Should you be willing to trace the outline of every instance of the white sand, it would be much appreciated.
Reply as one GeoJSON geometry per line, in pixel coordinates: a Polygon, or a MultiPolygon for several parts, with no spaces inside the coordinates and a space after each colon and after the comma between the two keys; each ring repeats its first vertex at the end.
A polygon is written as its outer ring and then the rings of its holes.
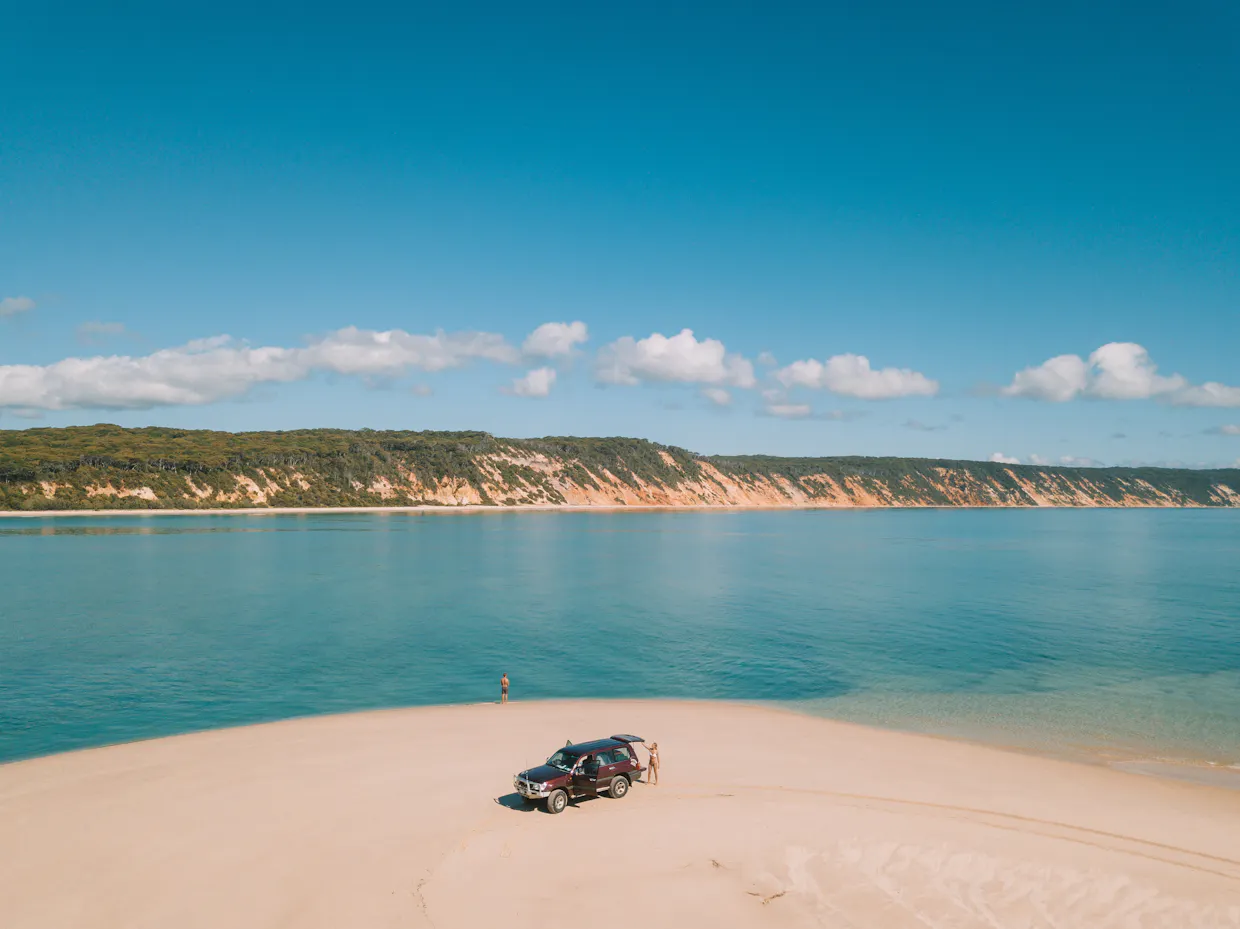
{"type": "Polygon", "coordinates": [[[1240,927],[1240,792],[1009,753],[986,747],[846,725],[769,709],[715,703],[639,702],[526,703],[403,710],[296,721],[118,746],[0,766],[0,926],[10,929],[192,927],[555,927],[610,925],[665,927],[1091,927],[1240,927]],[[634,789],[626,799],[582,801],[558,816],[508,806],[512,773],[540,761],[568,738],[581,740],[628,730],[660,741],[664,784],[634,789]]]}
{"type": "MultiPolygon", "coordinates": [[[[521,504],[483,505],[479,504],[339,507],[333,506],[307,507],[255,507],[176,509],[138,508],[134,509],[20,510],[0,510],[0,518],[16,518],[122,516],[204,516],[223,515],[260,516],[369,513],[460,514],[531,512],[635,512],[700,510],[709,511],[757,511],[811,509],[851,510],[856,509],[884,509],[888,507],[799,504],[784,504],[521,504]]],[[[965,509],[960,506],[919,506],[918,509],[965,509]]],[[[989,507],[985,509],[1026,507],[989,507]]]]}

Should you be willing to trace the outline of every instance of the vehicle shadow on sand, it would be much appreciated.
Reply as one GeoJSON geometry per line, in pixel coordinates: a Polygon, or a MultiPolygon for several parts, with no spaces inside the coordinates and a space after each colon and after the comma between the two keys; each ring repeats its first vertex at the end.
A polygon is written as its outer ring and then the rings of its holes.
{"type": "Polygon", "coordinates": [[[508,809],[521,812],[535,812],[539,810],[540,806],[530,801],[525,800],[520,794],[514,792],[495,798],[495,802],[499,805],[508,809]]]}

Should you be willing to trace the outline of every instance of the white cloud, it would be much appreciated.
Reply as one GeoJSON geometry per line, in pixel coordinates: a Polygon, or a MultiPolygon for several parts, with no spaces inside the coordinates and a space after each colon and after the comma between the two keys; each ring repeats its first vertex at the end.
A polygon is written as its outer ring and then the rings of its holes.
{"type": "Polygon", "coordinates": [[[769,416],[788,419],[800,419],[807,418],[813,415],[813,410],[810,404],[804,403],[791,403],[785,390],[767,387],[762,390],[761,394],[763,402],[762,413],[769,416]]]}
{"type": "Polygon", "coordinates": [[[584,343],[588,340],[588,332],[586,324],[579,321],[570,323],[558,322],[549,322],[541,325],[526,338],[521,349],[527,356],[549,358],[570,355],[576,345],[584,343]]]}
{"type": "Polygon", "coordinates": [[[442,329],[433,335],[411,334],[402,330],[377,331],[346,327],[326,336],[304,349],[296,350],[308,368],[350,375],[399,374],[409,368],[432,372],[458,367],[474,359],[513,364],[520,362],[520,355],[501,335],[482,332],[445,333],[442,329]]]}
{"type": "Polygon", "coordinates": [[[21,313],[30,311],[35,308],[36,302],[31,298],[24,296],[13,296],[0,299],[0,318],[14,316],[21,313]]]}
{"type": "Polygon", "coordinates": [[[1089,457],[1069,456],[1061,456],[1058,463],[1063,466],[1074,467],[1104,467],[1103,462],[1097,460],[1089,457]]]}
{"type": "Polygon", "coordinates": [[[1240,407],[1240,387],[1227,385],[1217,382],[1207,382],[1201,385],[1189,386],[1177,392],[1171,399],[1175,405],[1203,407],[1240,407]]]}
{"type": "Polygon", "coordinates": [[[1135,343],[1107,343],[1090,355],[1091,380],[1087,390],[1094,396],[1106,399],[1142,399],[1176,392],[1188,387],[1186,379],[1179,375],[1168,377],[1159,375],[1145,348],[1135,343]]]}
{"type": "Polygon", "coordinates": [[[645,382],[674,382],[750,388],[756,384],[752,363],[741,356],[727,352],[722,342],[712,339],[698,340],[690,329],[685,329],[670,338],[657,333],[640,340],[625,336],[600,350],[596,363],[596,376],[599,381],[612,384],[635,385],[645,382]]]}
{"type": "Polygon", "coordinates": [[[864,399],[886,399],[909,396],[934,396],[938,391],[939,383],[914,370],[893,368],[873,369],[865,356],[848,353],[831,357],[825,363],[812,359],[794,362],[774,373],[775,378],[786,387],[803,387],[828,390],[836,394],[864,399]]]}
{"type": "Polygon", "coordinates": [[[122,335],[126,332],[124,324],[117,322],[111,322],[90,321],[81,324],[76,329],[76,335],[79,341],[90,344],[101,342],[110,337],[122,335]]]}
{"type": "Polygon", "coordinates": [[[701,394],[717,406],[729,406],[732,401],[732,395],[728,390],[717,387],[706,387],[701,390],[701,394]]]}
{"type": "Polygon", "coordinates": [[[1057,461],[1037,454],[1031,454],[1025,460],[999,452],[995,452],[990,456],[989,461],[998,463],[1011,464],[1027,464],[1041,466],[1086,467],[1104,467],[1103,463],[1095,459],[1075,456],[1061,456],[1057,461]]]}
{"type": "Polygon", "coordinates": [[[257,384],[300,380],[308,373],[296,349],[210,346],[206,348],[189,345],[136,358],[125,356],[70,358],[45,366],[21,365],[0,366],[0,406],[30,409],[56,410],[82,408],[137,409],[166,405],[196,405],[239,396],[257,384]]]}
{"type": "Polygon", "coordinates": [[[766,404],[763,411],[768,415],[781,418],[798,419],[809,418],[813,413],[812,407],[808,404],[800,404],[775,402],[766,404]]]}
{"type": "Polygon", "coordinates": [[[1067,401],[1084,391],[1088,383],[1088,364],[1076,355],[1062,355],[1049,359],[1040,366],[1027,368],[1016,374],[1011,384],[1000,391],[1007,396],[1021,396],[1056,402],[1067,401]]]}
{"type": "Polygon", "coordinates": [[[198,405],[241,396],[258,384],[300,381],[318,372],[358,375],[366,379],[393,377],[414,369],[431,372],[462,366],[474,360],[516,364],[521,354],[498,334],[471,332],[418,335],[399,330],[381,332],[346,327],[299,348],[271,347],[252,348],[220,335],[138,357],[119,355],[67,359],[47,365],[0,365],[0,407],[25,410],[102,409],[141,409],[169,405],[198,405]]]}
{"type": "Polygon", "coordinates": [[[557,373],[553,367],[541,367],[530,371],[525,375],[514,380],[511,386],[504,390],[516,396],[532,398],[542,398],[548,396],[557,378],[557,373]]]}
{"type": "Polygon", "coordinates": [[[1085,360],[1076,355],[1060,355],[1017,373],[1012,382],[1001,390],[1002,395],[1058,402],[1064,402],[1080,397],[1123,400],[1146,399],[1161,399],[1176,405],[1211,407],[1240,406],[1240,387],[1233,387],[1216,382],[1193,386],[1181,375],[1160,376],[1145,347],[1135,343],[1112,342],[1100,347],[1085,360]]]}
{"type": "Polygon", "coordinates": [[[1215,429],[1210,431],[1218,434],[1232,436],[1240,436],[1240,424],[1226,424],[1220,426],[1215,429]]]}

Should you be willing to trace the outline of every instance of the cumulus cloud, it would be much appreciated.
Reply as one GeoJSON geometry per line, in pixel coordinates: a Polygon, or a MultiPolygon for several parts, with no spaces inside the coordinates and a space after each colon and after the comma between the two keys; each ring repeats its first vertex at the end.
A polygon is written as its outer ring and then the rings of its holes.
{"type": "Polygon", "coordinates": [[[1234,436],[1240,436],[1240,424],[1224,424],[1207,430],[1208,433],[1221,435],[1234,436]]]}
{"type": "Polygon", "coordinates": [[[722,342],[714,339],[698,340],[689,328],[669,338],[657,332],[641,340],[624,337],[600,349],[596,364],[596,378],[604,384],[637,385],[646,382],[673,382],[751,388],[756,382],[752,363],[740,355],[728,353],[722,342]]]}
{"type": "Polygon", "coordinates": [[[300,381],[320,372],[360,376],[367,380],[395,377],[410,370],[437,372],[479,360],[506,364],[520,361],[520,353],[498,334],[475,332],[412,334],[402,330],[376,331],[348,327],[311,341],[306,347],[250,347],[222,335],[137,357],[118,355],[66,359],[47,365],[0,365],[0,407],[29,410],[100,409],[142,409],[170,405],[199,405],[241,396],[257,385],[300,381]]]}
{"type": "Polygon", "coordinates": [[[585,322],[575,321],[571,323],[559,322],[549,322],[541,325],[526,338],[521,348],[525,355],[533,357],[552,358],[570,355],[576,345],[584,343],[588,340],[588,331],[585,322]]]}
{"type": "Polygon", "coordinates": [[[1212,382],[1192,386],[1181,374],[1160,375],[1147,350],[1137,343],[1112,342],[1102,346],[1091,354],[1087,360],[1075,355],[1060,355],[1017,373],[1012,382],[1001,390],[1002,395],[1056,402],[1065,402],[1081,397],[1122,400],[1159,399],[1176,405],[1210,407],[1240,406],[1240,388],[1212,382]]]}
{"type": "Polygon", "coordinates": [[[557,378],[557,373],[553,367],[542,367],[529,371],[525,375],[514,380],[511,386],[506,388],[506,392],[516,396],[532,398],[543,398],[548,396],[557,378]]]}
{"type": "Polygon", "coordinates": [[[732,401],[732,396],[730,392],[724,388],[714,387],[707,387],[700,390],[703,396],[717,406],[729,406],[732,401]]]}
{"type": "Polygon", "coordinates": [[[1019,396],[1056,402],[1063,402],[1071,399],[1084,391],[1088,385],[1089,365],[1077,355],[1061,355],[1048,360],[1041,365],[1024,369],[1016,374],[1011,384],[1001,390],[1004,396],[1019,396]]]}
{"type": "Polygon", "coordinates": [[[867,357],[849,353],[830,357],[825,363],[814,359],[796,361],[775,372],[774,377],[787,388],[802,387],[827,390],[840,395],[866,399],[886,399],[909,396],[933,396],[938,392],[939,383],[912,369],[891,368],[873,369],[867,357]]]}
{"type": "Polygon", "coordinates": [[[12,296],[0,299],[0,318],[13,316],[35,309],[36,303],[34,300],[25,296],[12,296]]]}
{"type": "Polygon", "coordinates": [[[377,331],[360,329],[351,326],[331,333],[296,352],[307,368],[325,370],[347,375],[396,375],[411,367],[431,373],[457,367],[475,359],[512,364],[520,362],[520,353],[499,334],[480,332],[447,333],[441,330],[432,335],[413,334],[400,330],[377,331]]]}
{"type": "Polygon", "coordinates": [[[113,322],[90,321],[80,324],[76,329],[76,335],[79,341],[89,344],[102,342],[109,338],[125,334],[126,330],[122,323],[113,322]]]}
{"type": "Polygon", "coordinates": [[[1021,460],[1017,457],[1009,456],[1001,452],[996,452],[991,454],[989,461],[997,463],[1012,464],[1022,464],[1021,460]]]}
{"type": "Polygon", "coordinates": [[[196,405],[239,396],[257,384],[293,381],[307,376],[307,369],[296,349],[239,347],[228,345],[199,343],[159,351],[144,357],[117,356],[86,358],[69,358],[46,366],[24,365],[0,366],[0,406],[27,409],[57,410],[81,408],[140,409],[166,405],[196,405]]]}

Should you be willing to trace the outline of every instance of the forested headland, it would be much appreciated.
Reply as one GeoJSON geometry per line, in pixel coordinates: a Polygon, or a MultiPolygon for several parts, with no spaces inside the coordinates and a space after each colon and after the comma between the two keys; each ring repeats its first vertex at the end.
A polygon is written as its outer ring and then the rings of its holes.
{"type": "Polygon", "coordinates": [[[93,426],[0,431],[0,510],[199,509],[257,507],[653,505],[658,506],[1240,506],[1240,470],[1058,467],[912,458],[838,457],[706,456],[640,439],[564,437],[506,439],[479,432],[305,430],[236,433],[152,427],[93,426]]]}

